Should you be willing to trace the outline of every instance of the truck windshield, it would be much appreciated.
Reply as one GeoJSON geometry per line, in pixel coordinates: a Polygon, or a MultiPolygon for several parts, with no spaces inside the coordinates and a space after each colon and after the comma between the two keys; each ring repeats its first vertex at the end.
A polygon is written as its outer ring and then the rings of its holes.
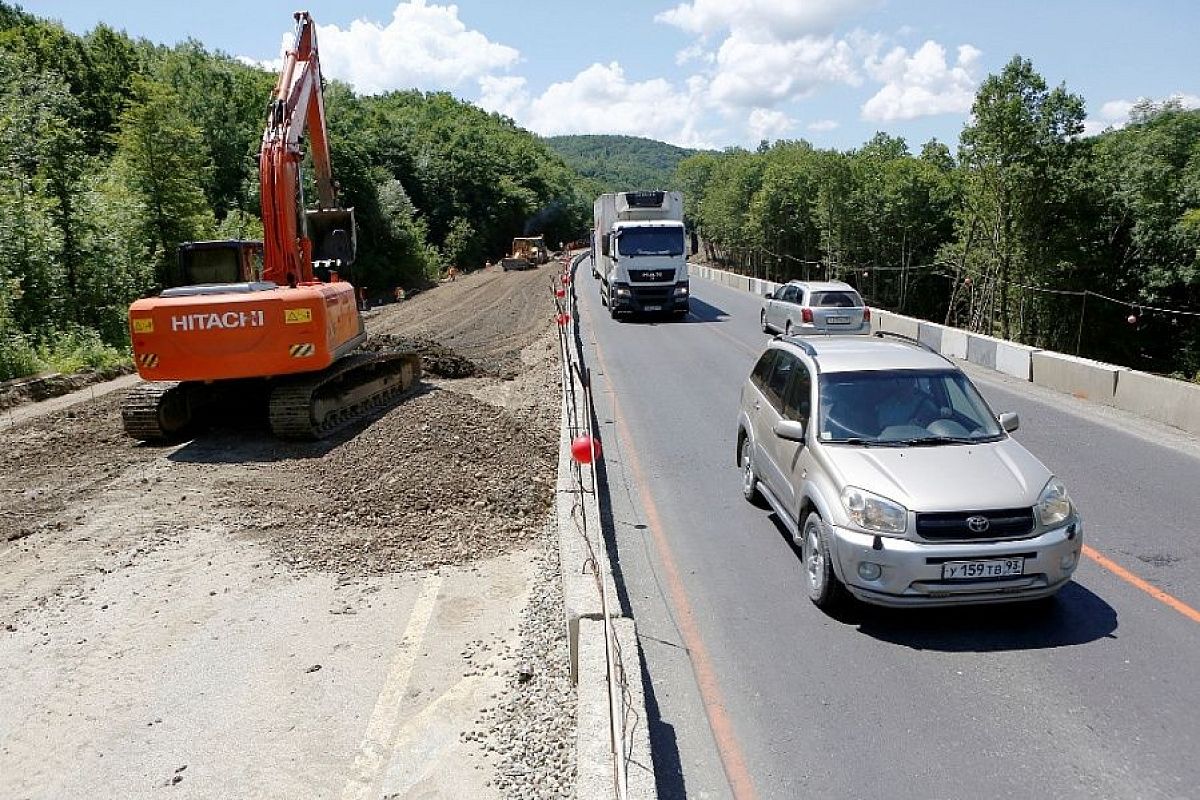
{"type": "Polygon", "coordinates": [[[678,256],[684,254],[684,237],[682,228],[626,228],[621,230],[618,240],[618,251],[621,256],[678,256]]]}

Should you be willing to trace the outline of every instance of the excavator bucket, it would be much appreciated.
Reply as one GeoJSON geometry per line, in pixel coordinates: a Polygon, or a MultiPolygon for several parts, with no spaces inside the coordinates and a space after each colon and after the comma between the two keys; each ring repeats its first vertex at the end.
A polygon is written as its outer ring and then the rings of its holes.
{"type": "Polygon", "coordinates": [[[350,266],[355,261],[357,241],[354,208],[338,209],[309,210],[305,211],[309,237],[312,244],[312,262],[327,262],[329,266],[336,269],[350,266]]]}

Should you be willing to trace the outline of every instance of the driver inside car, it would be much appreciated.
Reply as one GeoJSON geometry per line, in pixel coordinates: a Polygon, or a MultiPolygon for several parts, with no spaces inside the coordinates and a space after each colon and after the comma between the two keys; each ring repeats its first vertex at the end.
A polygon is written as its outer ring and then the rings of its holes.
{"type": "Polygon", "coordinates": [[[902,426],[916,424],[922,424],[921,420],[928,420],[931,415],[936,416],[935,412],[937,407],[925,392],[919,390],[916,378],[897,378],[886,383],[882,396],[877,402],[876,407],[877,416],[881,430],[893,426],[902,426]]]}

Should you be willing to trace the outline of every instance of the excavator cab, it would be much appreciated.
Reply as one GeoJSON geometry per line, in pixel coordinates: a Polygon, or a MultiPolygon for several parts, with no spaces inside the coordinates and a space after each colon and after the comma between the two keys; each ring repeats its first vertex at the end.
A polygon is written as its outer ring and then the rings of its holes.
{"type": "Polygon", "coordinates": [[[332,209],[310,209],[305,212],[307,230],[312,246],[312,258],[314,275],[325,282],[330,279],[330,272],[339,272],[343,278],[348,277],[348,269],[355,261],[357,244],[354,208],[336,208],[332,209]]]}
{"type": "Polygon", "coordinates": [[[177,253],[177,274],[172,286],[192,286],[210,284],[227,284],[262,281],[263,245],[262,241],[240,240],[215,240],[213,241],[187,242],[179,245],[177,253]]]}

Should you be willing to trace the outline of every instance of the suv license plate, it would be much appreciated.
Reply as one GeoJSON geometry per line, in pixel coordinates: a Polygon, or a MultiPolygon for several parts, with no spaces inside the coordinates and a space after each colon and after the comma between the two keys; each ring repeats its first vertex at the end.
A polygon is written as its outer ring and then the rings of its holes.
{"type": "Polygon", "coordinates": [[[644,311],[659,311],[663,308],[659,305],[648,305],[644,307],[644,311]]]}
{"type": "Polygon", "coordinates": [[[850,318],[847,316],[830,316],[826,318],[826,322],[830,324],[847,324],[850,322],[850,318]]]}
{"type": "Polygon", "coordinates": [[[1020,575],[1024,574],[1024,558],[1010,558],[1009,559],[970,561],[951,561],[943,564],[942,579],[984,579],[1020,575]]]}

